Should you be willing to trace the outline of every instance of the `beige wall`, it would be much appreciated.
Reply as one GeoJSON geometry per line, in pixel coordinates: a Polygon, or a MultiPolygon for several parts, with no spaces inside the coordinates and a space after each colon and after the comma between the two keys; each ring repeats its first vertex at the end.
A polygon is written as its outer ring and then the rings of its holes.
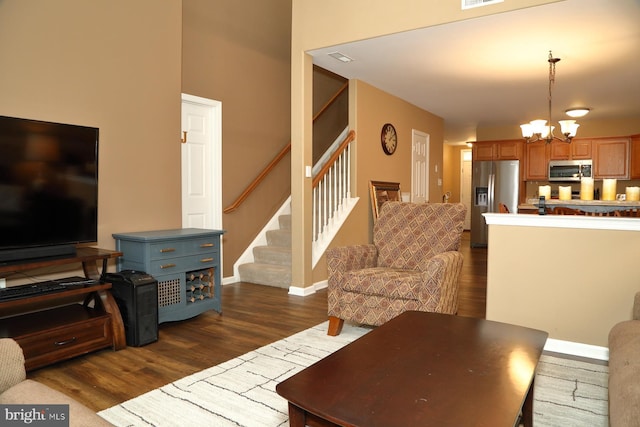
{"type": "MultiPolygon", "coordinates": [[[[100,127],[99,246],[113,249],[112,233],[139,230],[177,228],[181,226],[180,123],[180,92],[223,101],[223,206],[230,204],[280,149],[290,141],[290,38],[291,0],[230,2],[203,0],[138,0],[131,2],[68,0],[0,0],[0,114],[100,127]]],[[[225,258],[222,275],[231,275],[233,263],[291,191],[289,157],[285,159],[259,190],[235,213],[223,216],[225,258]]]]}
{"type": "Polygon", "coordinates": [[[348,90],[344,90],[336,97],[339,90],[348,85],[348,80],[340,76],[322,68],[315,66],[313,68],[313,110],[315,118],[313,128],[313,165],[317,163],[335,141],[336,137],[341,134],[348,125],[348,90]],[[320,114],[320,110],[327,108],[320,114]]]}
{"type": "MultiPolygon", "coordinates": [[[[630,231],[514,226],[504,225],[489,225],[487,292],[487,319],[522,325],[548,331],[551,338],[561,340],[607,347],[607,335],[612,326],[619,321],[630,319],[634,295],[640,288],[637,272],[637,258],[640,251],[640,231],[630,231]]],[[[555,219],[551,216],[544,218],[535,218],[541,221],[555,219]]],[[[594,218],[590,221],[611,220],[604,218],[594,218]]],[[[617,219],[617,221],[635,221],[627,219],[617,219]]]]}
{"type": "MultiPolygon", "coordinates": [[[[311,180],[304,176],[304,167],[311,164],[312,140],[312,59],[304,52],[317,48],[450,22],[553,2],[548,0],[520,0],[516,6],[511,2],[505,2],[485,7],[462,10],[458,1],[445,2],[440,0],[396,0],[390,8],[388,2],[372,2],[368,0],[306,0],[292,2],[291,87],[291,128],[292,148],[291,159],[292,235],[293,253],[292,286],[304,288],[312,285],[311,250],[311,228],[309,208],[311,204],[311,180]]],[[[363,137],[359,133],[358,142],[363,137]]]]}
{"type": "Polygon", "coordinates": [[[441,177],[443,152],[443,119],[361,81],[351,81],[355,86],[355,104],[356,114],[354,127],[357,136],[356,149],[357,166],[355,172],[356,194],[364,203],[360,203],[359,208],[366,210],[367,216],[360,216],[362,227],[366,224],[370,238],[373,224],[369,192],[369,184],[370,180],[399,182],[403,192],[408,192],[411,187],[412,130],[422,131],[430,136],[429,168],[429,202],[441,201],[442,193],[437,181],[441,177]],[[398,132],[398,146],[396,152],[389,157],[382,151],[380,138],[381,128],[386,123],[392,123],[398,132]],[[435,173],[436,164],[439,172],[435,173]]]}
{"type": "MultiPolygon", "coordinates": [[[[185,93],[222,101],[222,138],[223,142],[222,199],[223,207],[230,205],[273,158],[290,140],[290,44],[291,0],[245,0],[241,2],[214,0],[182,0],[183,6],[182,62],[183,66],[182,88],[185,93]]],[[[236,211],[223,215],[223,228],[227,231],[223,238],[224,254],[223,277],[233,276],[233,264],[290,194],[290,157],[287,156],[245,202],[236,211]]]]}
{"type": "Polygon", "coordinates": [[[451,22],[544,4],[552,3],[563,0],[519,0],[516,5],[512,2],[505,2],[483,7],[461,10],[461,1],[421,0],[394,0],[392,8],[387,1],[355,0],[346,1],[340,0],[309,0],[301,1],[293,0],[294,44],[307,50],[357,40],[451,22]]]}
{"type": "Polygon", "coordinates": [[[132,2],[105,0],[28,0],[1,0],[0,8],[0,114],[4,115],[98,127],[100,131],[99,170],[99,247],[114,248],[113,232],[181,227],[180,164],[176,160],[180,155],[181,1],[139,0],[132,2]]]}
{"type": "Polygon", "coordinates": [[[450,202],[460,202],[461,168],[461,150],[471,150],[471,148],[465,145],[449,145],[445,144],[443,148],[444,155],[443,160],[443,193],[451,192],[450,202]]]}

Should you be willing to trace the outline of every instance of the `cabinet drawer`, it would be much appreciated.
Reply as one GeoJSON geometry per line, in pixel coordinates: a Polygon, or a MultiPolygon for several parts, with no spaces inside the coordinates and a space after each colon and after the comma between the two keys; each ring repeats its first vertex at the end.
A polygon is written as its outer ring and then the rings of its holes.
{"type": "Polygon", "coordinates": [[[46,311],[50,314],[66,318],[73,317],[78,321],[58,326],[54,320],[50,328],[46,328],[47,323],[41,324],[46,327],[40,330],[22,334],[13,337],[22,348],[25,358],[25,369],[30,370],[47,365],[53,362],[66,359],[110,346],[112,345],[111,316],[107,313],[98,313],[89,308],[88,309],[78,304],[46,311]]]}
{"type": "Polygon", "coordinates": [[[172,274],[175,272],[184,272],[212,267],[216,267],[218,258],[216,252],[206,252],[196,256],[178,257],[151,261],[149,274],[153,276],[158,276],[172,274]]]}
{"type": "Polygon", "coordinates": [[[154,243],[150,245],[150,256],[151,260],[155,260],[207,253],[217,253],[218,248],[214,238],[200,238],[188,240],[154,243]]]}

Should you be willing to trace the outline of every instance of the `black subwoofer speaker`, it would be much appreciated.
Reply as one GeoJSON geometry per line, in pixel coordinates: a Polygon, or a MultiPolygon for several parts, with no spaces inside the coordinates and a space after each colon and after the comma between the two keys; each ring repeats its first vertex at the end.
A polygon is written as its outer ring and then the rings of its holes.
{"type": "Polygon", "coordinates": [[[117,273],[108,273],[104,275],[103,280],[112,284],[112,293],[120,310],[124,323],[127,345],[134,346],[141,346],[158,340],[158,283],[150,274],[133,270],[124,270],[117,273]]]}

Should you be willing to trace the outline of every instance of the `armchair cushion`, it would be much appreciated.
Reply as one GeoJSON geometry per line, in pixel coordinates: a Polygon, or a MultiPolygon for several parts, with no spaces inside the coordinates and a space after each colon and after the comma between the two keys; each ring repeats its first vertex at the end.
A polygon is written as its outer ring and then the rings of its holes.
{"type": "Polygon", "coordinates": [[[345,274],[342,289],[346,291],[358,292],[365,295],[387,296],[391,298],[418,299],[420,292],[420,288],[423,282],[423,277],[421,272],[417,271],[397,269],[392,269],[381,267],[373,267],[355,271],[350,271],[345,274]]]}
{"type": "Polygon", "coordinates": [[[427,261],[435,255],[443,252],[459,250],[462,226],[453,226],[464,218],[465,211],[458,210],[450,208],[461,205],[451,204],[437,204],[425,205],[396,202],[388,202],[382,205],[380,216],[374,226],[373,243],[378,251],[378,266],[414,270],[424,270],[427,265],[427,261]]]}

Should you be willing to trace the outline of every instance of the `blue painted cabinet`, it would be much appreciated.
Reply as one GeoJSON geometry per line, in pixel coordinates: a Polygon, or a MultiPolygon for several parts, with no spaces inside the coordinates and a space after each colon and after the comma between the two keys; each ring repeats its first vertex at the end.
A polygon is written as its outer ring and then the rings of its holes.
{"type": "Polygon", "coordinates": [[[182,229],[151,231],[113,234],[117,250],[124,254],[117,261],[117,271],[132,269],[149,273],[158,281],[158,305],[159,323],[188,319],[210,309],[221,313],[221,280],[220,241],[224,231],[188,228],[182,229]]]}

